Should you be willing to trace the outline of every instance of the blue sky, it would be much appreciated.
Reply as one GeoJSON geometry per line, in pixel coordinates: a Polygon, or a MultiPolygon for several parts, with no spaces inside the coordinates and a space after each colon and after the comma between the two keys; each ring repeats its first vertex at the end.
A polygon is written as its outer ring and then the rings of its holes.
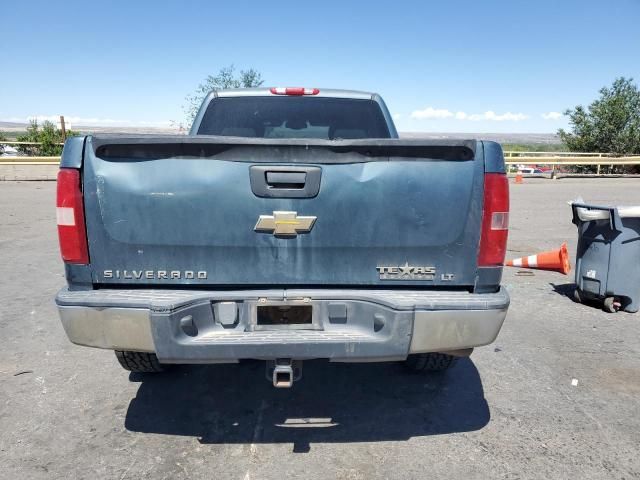
{"type": "Polygon", "coordinates": [[[11,2],[0,7],[0,54],[4,61],[0,78],[0,120],[23,120],[32,116],[64,115],[73,122],[88,124],[162,125],[184,119],[183,100],[206,76],[231,63],[241,68],[254,67],[263,74],[265,85],[346,88],[375,91],[383,95],[401,131],[466,132],[553,132],[567,123],[565,118],[556,114],[576,105],[592,102],[600,87],[610,84],[616,76],[631,76],[640,82],[640,0],[557,0],[481,2],[477,1],[406,2],[346,1],[245,2],[184,1],[178,2],[146,1],[79,2],[68,0],[64,2],[11,2]]]}

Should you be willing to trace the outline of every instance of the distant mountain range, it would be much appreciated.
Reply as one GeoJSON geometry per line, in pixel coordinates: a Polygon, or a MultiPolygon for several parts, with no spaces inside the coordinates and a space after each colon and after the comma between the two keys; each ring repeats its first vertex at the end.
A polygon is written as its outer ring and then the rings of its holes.
{"type": "MultiPolygon", "coordinates": [[[[471,138],[495,141],[500,143],[523,144],[557,144],[561,143],[558,136],[552,133],[458,133],[436,132],[400,132],[401,138],[414,139],[452,139],[471,138]]],[[[139,134],[177,134],[181,132],[176,128],[146,127],[113,127],[72,125],[73,130],[83,133],[116,133],[139,134]]],[[[0,121],[0,132],[11,134],[25,131],[28,125],[24,123],[6,122],[0,121]]]]}
{"type": "Polygon", "coordinates": [[[476,139],[494,141],[499,143],[520,144],[560,144],[561,142],[558,136],[552,133],[450,133],[428,132],[400,132],[401,137],[406,138],[419,139],[417,138],[430,139],[476,139]]]}
{"type": "MultiPolygon", "coordinates": [[[[139,127],[123,126],[119,127],[109,126],[98,126],[78,125],[74,124],[70,127],[75,131],[83,133],[116,133],[139,134],[176,134],[180,133],[178,128],[146,127],[139,127]]],[[[11,134],[14,134],[18,132],[24,132],[29,125],[25,123],[10,122],[0,121],[0,132],[11,134]]]]}

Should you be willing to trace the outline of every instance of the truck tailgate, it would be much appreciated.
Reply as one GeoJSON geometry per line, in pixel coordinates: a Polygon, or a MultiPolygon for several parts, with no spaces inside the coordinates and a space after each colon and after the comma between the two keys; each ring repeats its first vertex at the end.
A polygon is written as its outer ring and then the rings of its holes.
{"type": "Polygon", "coordinates": [[[395,140],[323,141],[235,139],[228,137],[151,137],[87,137],[83,165],[83,191],[93,284],[235,286],[283,285],[298,286],[380,285],[427,287],[473,287],[477,273],[477,258],[482,212],[484,162],[481,142],[438,143],[395,140]]]}

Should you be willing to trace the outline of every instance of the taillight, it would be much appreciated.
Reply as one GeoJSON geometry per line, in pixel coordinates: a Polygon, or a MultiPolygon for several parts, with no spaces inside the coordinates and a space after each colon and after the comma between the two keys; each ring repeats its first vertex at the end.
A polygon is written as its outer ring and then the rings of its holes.
{"type": "Polygon", "coordinates": [[[284,95],[300,96],[305,95],[316,95],[321,91],[317,88],[292,87],[275,87],[270,89],[271,94],[284,95]]]}
{"type": "Polygon", "coordinates": [[[65,262],[79,264],[89,264],[84,212],[79,170],[65,168],[59,171],[57,179],[57,192],[56,213],[59,241],[62,258],[65,262]]]}
{"type": "Polygon", "coordinates": [[[504,262],[506,252],[509,220],[509,189],[507,175],[499,173],[486,173],[484,177],[484,205],[481,235],[478,259],[478,266],[501,266],[504,262]]]}

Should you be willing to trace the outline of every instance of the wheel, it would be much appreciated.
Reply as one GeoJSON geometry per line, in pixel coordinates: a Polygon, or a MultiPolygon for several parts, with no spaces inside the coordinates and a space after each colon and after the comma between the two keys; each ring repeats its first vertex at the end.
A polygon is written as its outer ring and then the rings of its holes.
{"type": "Polygon", "coordinates": [[[604,301],[604,310],[610,313],[615,313],[620,309],[621,305],[620,303],[616,301],[614,297],[607,297],[604,301]]]}
{"type": "Polygon", "coordinates": [[[574,301],[578,303],[582,303],[582,298],[578,289],[579,288],[576,288],[573,293],[573,297],[574,301]]]}
{"type": "Polygon", "coordinates": [[[146,373],[161,372],[164,370],[162,365],[158,360],[154,353],[123,351],[115,351],[115,354],[121,366],[126,370],[136,373],[146,373]]]}
{"type": "Polygon", "coordinates": [[[410,355],[405,361],[405,366],[410,370],[414,372],[431,371],[443,371],[453,366],[458,358],[456,357],[442,353],[424,353],[422,354],[416,354],[410,355]]]}

